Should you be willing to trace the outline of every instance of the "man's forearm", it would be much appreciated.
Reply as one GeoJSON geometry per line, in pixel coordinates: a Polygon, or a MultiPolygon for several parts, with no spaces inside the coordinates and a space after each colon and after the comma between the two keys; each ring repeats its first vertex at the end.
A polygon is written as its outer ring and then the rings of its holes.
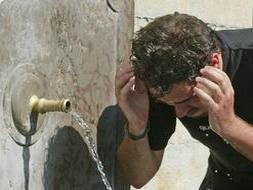
{"type": "Polygon", "coordinates": [[[146,137],[142,139],[135,141],[128,138],[125,138],[119,148],[117,155],[121,170],[127,182],[134,186],[134,187],[139,188],[146,184],[155,174],[159,168],[160,166],[163,154],[163,150],[159,151],[152,151],[149,146],[148,140],[146,134],[146,137]]]}
{"type": "Polygon", "coordinates": [[[253,126],[252,126],[248,123],[244,121],[238,117],[236,117],[233,123],[233,124],[228,130],[224,131],[223,135],[222,136],[239,152],[246,157],[252,161],[253,161],[253,126]]]}

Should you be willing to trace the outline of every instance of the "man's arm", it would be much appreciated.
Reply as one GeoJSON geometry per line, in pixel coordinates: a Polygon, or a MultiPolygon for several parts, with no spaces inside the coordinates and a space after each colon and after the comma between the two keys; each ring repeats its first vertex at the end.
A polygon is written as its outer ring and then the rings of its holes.
{"type": "Polygon", "coordinates": [[[125,138],[119,148],[117,155],[120,166],[122,173],[129,184],[133,185],[136,188],[140,188],[148,182],[155,174],[158,170],[160,166],[162,159],[164,151],[164,150],[155,151],[151,150],[148,142],[148,138],[146,134],[145,138],[137,140],[132,140],[128,138],[125,138]]]}
{"type": "MultiPolygon", "coordinates": [[[[135,78],[133,67],[129,64],[122,64],[117,70],[115,81],[115,93],[117,100],[117,102],[125,117],[128,123],[128,131],[132,134],[136,136],[143,134],[146,129],[149,113],[150,108],[148,94],[145,84],[136,77],[135,78]]],[[[152,151],[149,144],[147,135],[147,133],[145,137],[137,140],[133,140],[128,137],[124,139],[119,148],[117,154],[120,167],[125,178],[128,183],[138,188],[139,188],[148,182],[154,175],[158,169],[160,165],[163,155],[163,151],[152,151]]]]}
{"type": "Polygon", "coordinates": [[[194,91],[208,111],[208,116],[210,125],[213,131],[226,140],[239,152],[246,157],[252,161],[253,161],[253,127],[245,121],[244,121],[237,116],[234,111],[234,90],[232,86],[231,82],[227,75],[221,70],[211,66],[207,66],[200,70],[202,76],[196,78],[197,85],[194,89],[194,91]]]}
{"type": "Polygon", "coordinates": [[[225,130],[224,131],[221,135],[222,135],[224,139],[228,141],[236,150],[246,157],[252,161],[253,161],[253,126],[252,126],[243,120],[238,117],[235,116],[232,122],[231,121],[231,126],[225,130]]]}

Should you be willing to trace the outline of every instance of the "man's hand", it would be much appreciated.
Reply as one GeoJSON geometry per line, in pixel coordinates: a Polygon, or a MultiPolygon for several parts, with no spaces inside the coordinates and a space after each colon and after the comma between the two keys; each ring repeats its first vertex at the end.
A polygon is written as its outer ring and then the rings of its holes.
{"type": "Polygon", "coordinates": [[[145,87],[144,83],[134,76],[134,73],[133,68],[131,64],[122,64],[118,67],[115,79],[115,93],[117,100],[118,104],[122,110],[129,123],[130,128],[129,129],[132,133],[137,135],[142,133],[145,129],[147,123],[149,107],[149,101],[146,87],[145,87]]]}
{"type": "Polygon", "coordinates": [[[214,131],[219,135],[223,137],[226,132],[233,123],[236,117],[234,111],[234,90],[231,83],[229,78],[226,73],[221,70],[211,66],[207,66],[200,70],[202,76],[196,78],[197,85],[194,87],[194,91],[199,98],[205,108],[208,110],[209,122],[212,129],[214,131]]]}

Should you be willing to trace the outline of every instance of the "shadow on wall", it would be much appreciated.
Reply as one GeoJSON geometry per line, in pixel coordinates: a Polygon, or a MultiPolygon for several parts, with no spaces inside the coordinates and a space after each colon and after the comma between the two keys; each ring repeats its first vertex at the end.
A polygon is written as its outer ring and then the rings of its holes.
{"type": "Polygon", "coordinates": [[[124,181],[118,166],[116,155],[117,150],[124,137],[124,127],[126,120],[120,108],[116,105],[112,105],[105,108],[102,113],[100,117],[98,122],[97,133],[97,140],[98,152],[101,160],[104,166],[104,170],[114,190],[129,190],[130,186],[124,181]]]}
{"type": "Polygon", "coordinates": [[[91,158],[87,147],[81,136],[79,134],[73,127],[66,126],[58,130],[60,131],[50,140],[49,144],[48,155],[47,160],[44,166],[44,186],[45,190],[104,190],[105,188],[101,180],[101,178],[97,170],[95,163],[91,158]]]}

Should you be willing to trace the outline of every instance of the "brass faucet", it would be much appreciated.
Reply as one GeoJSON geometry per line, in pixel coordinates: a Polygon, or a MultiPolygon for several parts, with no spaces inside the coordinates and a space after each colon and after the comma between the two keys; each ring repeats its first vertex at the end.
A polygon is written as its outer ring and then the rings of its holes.
{"type": "Polygon", "coordinates": [[[48,112],[69,112],[70,110],[71,104],[69,99],[57,100],[50,100],[43,98],[39,98],[35,95],[34,95],[30,98],[29,105],[30,111],[33,112],[41,113],[42,114],[48,112]]]}

